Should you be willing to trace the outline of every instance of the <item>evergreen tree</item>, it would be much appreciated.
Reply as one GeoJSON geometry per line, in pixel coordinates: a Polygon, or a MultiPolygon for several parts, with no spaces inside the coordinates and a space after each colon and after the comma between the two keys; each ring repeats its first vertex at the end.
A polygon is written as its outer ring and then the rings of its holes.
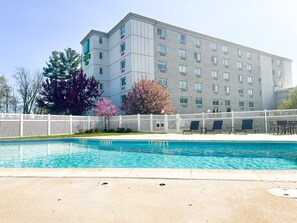
{"type": "Polygon", "coordinates": [[[63,52],[53,51],[51,56],[49,58],[49,62],[46,62],[46,67],[43,68],[43,75],[48,78],[53,79],[63,79],[61,78],[67,79],[71,78],[73,73],[77,72],[80,68],[81,64],[81,57],[79,53],[78,53],[74,50],[70,48],[63,50],[66,52],[63,52]]]}

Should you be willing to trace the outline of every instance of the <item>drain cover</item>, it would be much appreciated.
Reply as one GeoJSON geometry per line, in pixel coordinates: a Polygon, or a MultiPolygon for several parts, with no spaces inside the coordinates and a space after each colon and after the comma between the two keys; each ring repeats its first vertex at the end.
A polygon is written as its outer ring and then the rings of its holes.
{"type": "Polygon", "coordinates": [[[272,188],[268,190],[269,193],[273,195],[286,198],[290,198],[297,199],[297,189],[293,189],[281,188],[272,188]]]}

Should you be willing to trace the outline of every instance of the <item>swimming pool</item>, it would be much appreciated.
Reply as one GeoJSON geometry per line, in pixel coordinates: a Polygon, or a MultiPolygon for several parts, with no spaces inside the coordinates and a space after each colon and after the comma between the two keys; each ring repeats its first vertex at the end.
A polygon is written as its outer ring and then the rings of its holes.
{"type": "Polygon", "coordinates": [[[224,141],[209,142],[190,142],[172,141],[166,142],[132,141],[72,139],[58,139],[56,140],[36,140],[4,141],[0,142],[0,167],[3,168],[186,168],[209,169],[255,169],[278,170],[297,170],[297,142],[228,142],[224,141]]]}

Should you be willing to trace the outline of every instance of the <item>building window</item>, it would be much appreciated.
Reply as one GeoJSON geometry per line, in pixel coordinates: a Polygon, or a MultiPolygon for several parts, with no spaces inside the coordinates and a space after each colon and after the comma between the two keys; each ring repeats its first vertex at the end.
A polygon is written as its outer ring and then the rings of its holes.
{"type": "Polygon", "coordinates": [[[125,86],[126,84],[126,77],[124,77],[120,79],[121,87],[125,86]]]}
{"type": "Polygon", "coordinates": [[[201,98],[196,98],[195,100],[195,104],[199,106],[202,106],[203,104],[203,99],[201,98]]]}
{"type": "Polygon", "coordinates": [[[239,107],[242,107],[240,108],[244,107],[244,101],[239,101],[239,107]]]}
{"type": "Polygon", "coordinates": [[[179,65],[179,72],[182,74],[186,74],[187,72],[187,66],[183,65],[179,65]]]}
{"type": "Polygon", "coordinates": [[[228,47],[224,45],[222,46],[222,50],[226,55],[228,52],[228,47]]]}
{"type": "Polygon", "coordinates": [[[230,66],[229,65],[229,60],[224,58],[223,61],[223,65],[226,67],[230,66]]]}
{"type": "Polygon", "coordinates": [[[224,90],[226,94],[230,94],[230,86],[224,86],[224,90]]]}
{"type": "Polygon", "coordinates": [[[200,47],[201,45],[201,43],[200,39],[196,38],[194,38],[194,44],[196,47],[200,47]]]}
{"type": "Polygon", "coordinates": [[[100,67],[99,70],[99,74],[103,74],[103,67],[100,67]]]}
{"type": "Polygon", "coordinates": [[[126,64],[126,60],[122,60],[120,63],[120,67],[122,73],[123,72],[125,71],[126,64]]]}
{"type": "Polygon", "coordinates": [[[126,95],[122,95],[121,98],[121,102],[124,103],[126,101],[127,97],[126,95]]]}
{"type": "Polygon", "coordinates": [[[219,85],[214,84],[213,86],[212,84],[212,88],[214,93],[218,93],[219,91],[219,85]]]}
{"type": "Polygon", "coordinates": [[[159,82],[162,86],[166,88],[167,86],[167,79],[160,79],[159,82]]]}
{"type": "Polygon", "coordinates": [[[216,51],[217,47],[217,44],[215,43],[210,43],[210,46],[213,51],[216,51]]]}
{"type": "Polygon", "coordinates": [[[103,59],[103,52],[99,52],[99,59],[103,59]]]}
{"type": "Polygon", "coordinates": [[[158,69],[162,71],[166,71],[167,69],[167,63],[165,62],[160,62],[159,60],[158,65],[158,69]]]}
{"type": "Polygon", "coordinates": [[[213,102],[213,106],[219,106],[219,100],[218,99],[214,99],[213,102]]]}
{"type": "Polygon", "coordinates": [[[179,88],[183,90],[186,90],[187,88],[187,82],[185,81],[179,81],[179,88]]]}
{"type": "Polygon", "coordinates": [[[157,49],[160,54],[161,55],[165,55],[166,53],[166,45],[160,44],[158,44],[157,47],[157,49]]]}
{"type": "Polygon", "coordinates": [[[229,73],[228,72],[224,72],[223,74],[224,80],[229,80],[229,73]]]}
{"type": "Polygon", "coordinates": [[[243,75],[238,75],[238,81],[241,83],[243,83],[243,75]]]}
{"type": "Polygon", "coordinates": [[[201,54],[197,52],[194,52],[194,59],[197,60],[195,61],[200,63],[201,61],[201,54]]]}
{"type": "Polygon", "coordinates": [[[251,64],[247,64],[247,69],[250,73],[252,70],[252,65],[251,64]]]}
{"type": "Polygon", "coordinates": [[[199,92],[203,91],[202,90],[202,83],[198,82],[196,83],[195,84],[195,90],[199,92]]]}
{"type": "Polygon", "coordinates": [[[121,39],[124,38],[125,34],[125,25],[123,25],[120,29],[120,37],[121,39]]]}
{"type": "Polygon", "coordinates": [[[202,75],[201,68],[199,67],[195,67],[194,69],[194,73],[195,75],[200,77],[202,75]]]}
{"type": "Polygon", "coordinates": [[[247,78],[247,82],[250,84],[252,84],[253,80],[252,76],[248,76],[247,78]]]}
{"type": "Polygon", "coordinates": [[[237,62],[237,68],[240,70],[242,70],[242,62],[237,62]]]}
{"type": "Polygon", "coordinates": [[[180,43],[185,44],[186,42],[186,36],[184,34],[180,34],[179,37],[179,39],[180,43]]]}
{"type": "Polygon", "coordinates": [[[125,53],[125,42],[121,44],[120,47],[120,51],[121,55],[124,55],[125,53]]]}
{"type": "Polygon", "coordinates": [[[278,66],[281,67],[281,60],[276,60],[278,66]]]}
{"type": "Polygon", "coordinates": [[[185,97],[181,97],[180,100],[180,104],[183,105],[187,105],[188,103],[188,99],[185,97]]]}
{"type": "Polygon", "coordinates": [[[246,55],[248,59],[251,59],[251,53],[250,52],[246,52],[246,55]]]}
{"type": "Polygon", "coordinates": [[[103,39],[100,35],[99,39],[99,43],[102,44],[103,43],[103,39]]]}
{"type": "Polygon", "coordinates": [[[244,89],[243,88],[239,88],[238,91],[239,95],[241,95],[241,97],[244,93],[244,89]]]}
{"type": "Polygon", "coordinates": [[[166,30],[161,28],[157,28],[157,34],[161,39],[165,39],[166,35],[166,30]]]}
{"type": "Polygon", "coordinates": [[[253,96],[253,89],[248,89],[248,94],[249,96],[253,96]]]}
{"type": "Polygon", "coordinates": [[[249,108],[254,108],[254,102],[249,102],[249,108]]]}
{"type": "Polygon", "coordinates": [[[242,50],[241,49],[237,49],[237,53],[238,57],[241,57],[242,55],[242,50]]]}
{"type": "Polygon", "coordinates": [[[99,85],[99,89],[102,90],[103,90],[103,83],[100,83],[99,85]]]}
{"type": "Polygon", "coordinates": [[[280,71],[278,71],[278,77],[281,78],[282,76],[282,72],[280,71]]]}
{"type": "Polygon", "coordinates": [[[217,65],[217,57],[215,56],[211,56],[211,61],[213,65],[217,65]]]}
{"type": "Polygon", "coordinates": [[[229,106],[227,107],[231,106],[231,101],[229,100],[225,100],[225,106],[229,106]]]}
{"type": "Polygon", "coordinates": [[[179,57],[182,59],[186,59],[186,50],[179,49],[179,57]]]}
{"type": "Polygon", "coordinates": [[[213,79],[217,79],[218,77],[218,72],[214,70],[212,70],[211,73],[211,75],[213,79]]]}

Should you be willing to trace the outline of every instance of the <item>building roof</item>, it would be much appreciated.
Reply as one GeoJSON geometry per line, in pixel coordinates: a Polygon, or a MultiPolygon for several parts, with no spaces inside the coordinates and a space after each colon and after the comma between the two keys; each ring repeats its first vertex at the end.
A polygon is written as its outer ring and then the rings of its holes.
{"type": "Polygon", "coordinates": [[[82,40],[80,43],[83,44],[86,39],[90,38],[94,34],[103,36],[108,38],[110,36],[114,33],[123,25],[128,21],[131,19],[135,19],[136,20],[145,22],[163,28],[170,29],[174,31],[193,36],[206,40],[216,42],[230,46],[232,46],[236,48],[239,48],[256,52],[262,55],[277,57],[280,59],[286,60],[292,63],[292,59],[269,53],[260,50],[245,46],[235,43],[218,38],[203,34],[190,30],[169,24],[162,22],[140,15],[130,12],[119,22],[107,33],[95,30],[91,30],[82,40]]]}

